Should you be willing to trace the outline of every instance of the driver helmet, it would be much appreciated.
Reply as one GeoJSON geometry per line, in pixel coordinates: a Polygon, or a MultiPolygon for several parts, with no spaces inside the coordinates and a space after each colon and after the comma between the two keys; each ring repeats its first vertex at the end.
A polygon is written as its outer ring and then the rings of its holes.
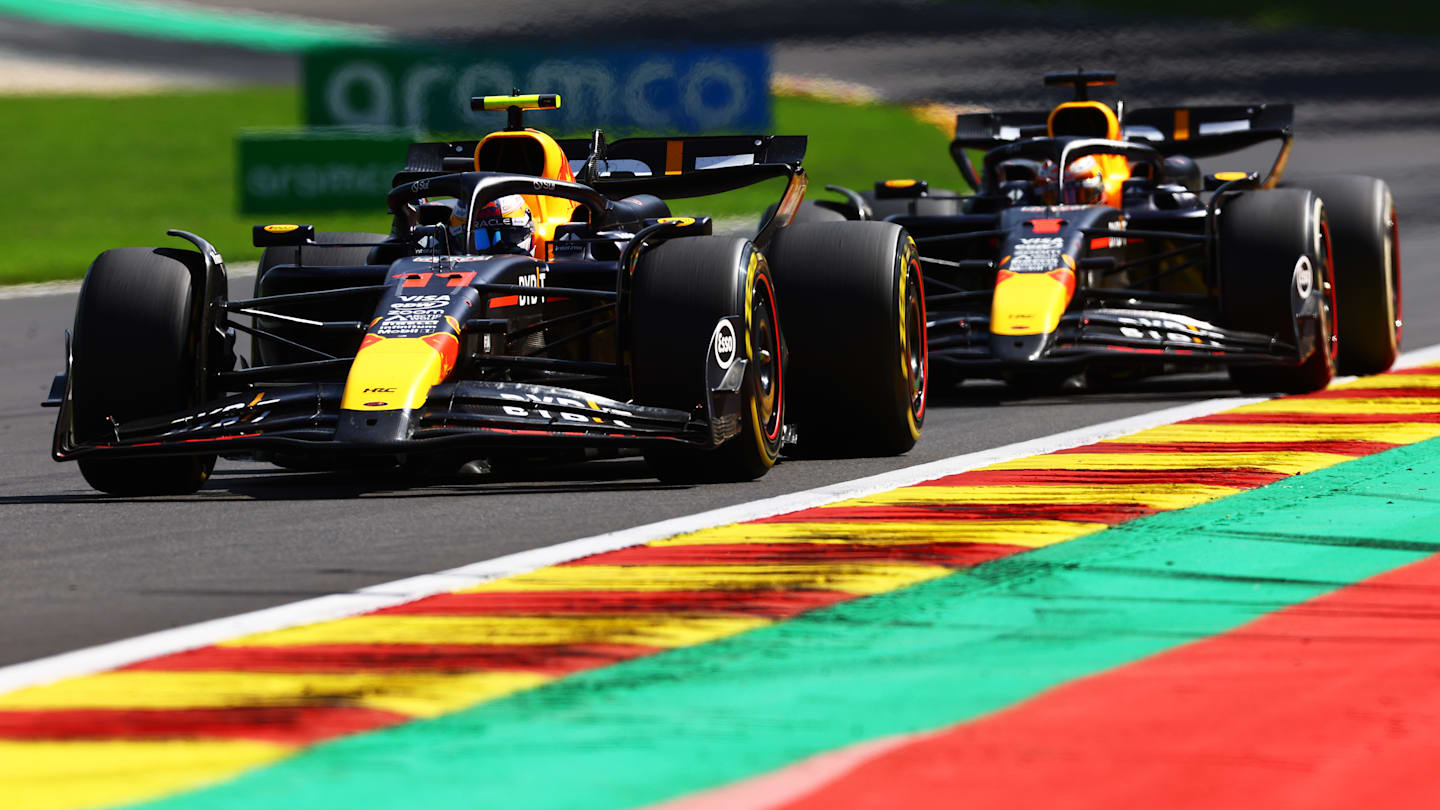
{"type": "Polygon", "coordinates": [[[1046,158],[1038,164],[1034,181],[1040,203],[1047,206],[1056,204],[1057,182],[1059,174],[1058,167],[1055,161],[1046,158]]]}
{"type": "Polygon", "coordinates": [[[1100,162],[1093,156],[1086,155],[1074,160],[1066,167],[1063,188],[1064,204],[1097,204],[1103,201],[1105,193],[1104,176],[1100,162]]]}
{"type": "MultiPolygon", "coordinates": [[[[506,253],[529,254],[533,246],[533,217],[522,197],[518,195],[508,195],[486,203],[475,212],[470,242],[466,246],[467,250],[479,253],[506,253]]],[[[463,206],[457,206],[451,220],[451,231],[457,242],[465,244],[464,233],[467,221],[467,209],[463,206]]]]}

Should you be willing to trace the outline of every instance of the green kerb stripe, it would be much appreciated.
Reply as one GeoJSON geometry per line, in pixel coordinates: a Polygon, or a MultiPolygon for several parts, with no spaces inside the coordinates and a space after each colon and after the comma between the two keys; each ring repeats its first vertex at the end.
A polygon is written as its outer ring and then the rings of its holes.
{"type": "Polygon", "coordinates": [[[330,46],[375,44],[387,41],[387,36],[373,28],[329,21],[316,21],[252,12],[230,12],[156,2],[126,2],[111,0],[0,0],[0,13],[44,23],[75,26],[160,39],[174,39],[273,51],[293,51],[330,46]]]}
{"type": "Polygon", "coordinates": [[[1260,616],[1432,554],[1434,504],[1440,492],[1440,439],[1371,456],[1197,507],[1141,519],[1089,537],[1011,557],[904,590],[833,607],[723,641],[666,653],[570,677],[551,685],[445,717],[331,742],[221,786],[151,804],[165,809],[364,806],[368,807],[622,808],[650,803],[773,770],[803,757],[871,738],[944,726],[1003,708],[1053,686],[1228,630],[1260,616]]]}

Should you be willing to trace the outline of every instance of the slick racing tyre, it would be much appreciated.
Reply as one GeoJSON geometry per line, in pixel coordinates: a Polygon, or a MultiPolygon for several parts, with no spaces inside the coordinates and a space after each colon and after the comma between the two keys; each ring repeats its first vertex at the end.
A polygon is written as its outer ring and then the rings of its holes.
{"type": "Polygon", "coordinates": [[[638,403],[691,411],[703,406],[708,395],[704,373],[712,335],[721,318],[744,315],[746,327],[742,350],[749,366],[741,389],[743,400],[740,434],[714,449],[683,447],[652,448],[644,453],[660,480],[680,482],[753,480],[765,474],[779,457],[786,414],[787,380],[783,379],[781,337],[775,290],[765,259],[748,240],[737,237],[685,237],[666,242],[642,254],[635,273],[628,330],[635,398],[638,403]]]}
{"type": "Polygon", "coordinates": [[[873,219],[883,220],[891,216],[951,216],[964,213],[962,202],[958,193],[948,189],[930,189],[928,197],[895,197],[877,198],[874,191],[869,189],[859,192],[871,208],[873,219]]]}
{"type": "Polygon", "coordinates": [[[787,341],[792,354],[791,402],[802,453],[831,456],[892,455],[907,452],[918,440],[925,416],[928,370],[923,284],[915,244],[906,231],[894,223],[868,221],[802,224],[780,231],[767,251],[781,300],[787,302],[787,341]]]}
{"type": "Polygon", "coordinates": [[[1393,197],[1387,184],[1378,178],[1359,176],[1334,176],[1299,182],[1320,197],[1324,203],[1331,238],[1337,318],[1345,336],[1337,357],[1339,374],[1377,374],[1389,368],[1397,358],[1401,333],[1401,288],[1398,225],[1393,197]]]}
{"type": "MultiPolygon", "coordinates": [[[[260,259],[255,280],[253,297],[262,297],[265,289],[262,283],[267,272],[278,265],[297,265],[316,268],[356,266],[369,264],[374,248],[369,246],[355,247],[336,247],[310,246],[299,248],[292,246],[272,246],[265,249],[260,259]]],[[[281,362],[292,362],[315,357],[309,356],[303,357],[265,340],[253,340],[252,365],[265,365],[281,362]]],[[[317,232],[314,238],[318,242],[352,242],[377,243],[386,239],[386,235],[360,232],[317,232]]],[[[283,325],[272,320],[260,319],[258,326],[269,331],[284,332],[283,325]]],[[[346,319],[338,316],[334,320],[346,319]]]]}
{"type": "MultiPolygon", "coordinates": [[[[172,413],[196,405],[196,354],[199,342],[198,303],[194,298],[192,280],[204,272],[203,258],[196,252],[161,248],[126,248],[103,252],[90,267],[79,294],[72,343],[71,391],[74,432],[80,442],[103,442],[113,437],[112,419],[117,422],[172,413]]],[[[94,489],[122,496],[188,494],[200,489],[214,467],[215,455],[108,459],[102,455],[78,459],[82,475],[94,489]]]]}
{"type": "Polygon", "coordinates": [[[1324,203],[1312,192],[1296,188],[1247,192],[1223,202],[1219,222],[1219,256],[1221,308],[1225,324],[1234,329],[1273,336],[1286,345],[1296,344],[1298,327],[1301,351],[1311,350],[1307,358],[1297,366],[1233,366],[1229,376],[1245,392],[1302,393],[1324,389],[1336,373],[1336,320],[1330,244],[1324,203]]]}
{"type": "MultiPolygon", "coordinates": [[[[311,246],[300,248],[293,246],[273,246],[265,249],[259,261],[255,284],[255,296],[260,296],[262,278],[268,270],[275,266],[301,264],[307,267],[337,267],[369,264],[370,255],[377,249],[368,246],[356,247],[337,247],[311,246]]],[[[361,232],[317,232],[314,238],[316,242],[356,242],[376,243],[387,239],[387,235],[361,232]]]]}

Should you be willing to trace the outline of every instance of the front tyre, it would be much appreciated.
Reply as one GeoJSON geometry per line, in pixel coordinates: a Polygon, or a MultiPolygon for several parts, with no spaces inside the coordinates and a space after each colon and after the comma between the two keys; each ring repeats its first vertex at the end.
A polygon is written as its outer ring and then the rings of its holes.
{"type": "Polygon", "coordinates": [[[1333,254],[1337,319],[1345,336],[1337,357],[1338,373],[1362,375],[1382,372],[1391,367],[1398,355],[1401,332],[1401,288],[1398,225],[1393,196],[1384,180],[1361,176],[1335,176],[1306,181],[1304,185],[1320,197],[1325,204],[1333,254]]]}
{"type": "MultiPolygon", "coordinates": [[[[191,281],[204,273],[203,258],[195,252],[160,248],[126,248],[103,252],[92,265],[79,293],[72,342],[71,394],[75,436],[84,443],[103,443],[113,437],[113,423],[174,412],[196,405],[196,355],[199,343],[198,306],[191,281]]],[[[97,490],[121,496],[190,494],[201,488],[213,469],[216,457],[212,455],[143,458],[86,457],[78,460],[83,477],[97,490]]]]}
{"type": "Polygon", "coordinates": [[[1243,391],[1257,393],[1306,393],[1326,388],[1336,373],[1335,287],[1332,283],[1330,236],[1324,203],[1307,189],[1286,189],[1245,192],[1224,204],[1220,212],[1219,258],[1221,285],[1221,306],[1226,325],[1232,328],[1273,336],[1285,343],[1295,342],[1302,352],[1308,341],[1312,350],[1298,366],[1237,366],[1229,368],[1230,377],[1243,391]]]}
{"type": "Polygon", "coordinates": [[[638,403],[691,411],[703,407],[708,395],[704,374],[711,336],[719,319],[743,314],[746,326],[743,346],[748,365],[742,391],[741,432],[717,448],[655,447],[644,454],[658,478],[666,482],[745,481],[762,477],[778,459],[785,420],[786,384],[782,362],[780,327],[775,290],[766,260],[747,239],[736,237],[685,237],[666,242],[644,253],[639,261],[632,290],[629,340],[633,386],[638,403]]]}
{"type": "Polygon", "coordinates": [[[924,420],[928,385],[928,355],[923,283],[915,244],[906,231],[893,223],[868,221],[795,225],[778,233],[768,251],[780,295],[787,303],[787,338],[792,354],[792,401],[800,448],[804,453],[834,456],[895,455],[908,451],[919,438],[924,420]]]}

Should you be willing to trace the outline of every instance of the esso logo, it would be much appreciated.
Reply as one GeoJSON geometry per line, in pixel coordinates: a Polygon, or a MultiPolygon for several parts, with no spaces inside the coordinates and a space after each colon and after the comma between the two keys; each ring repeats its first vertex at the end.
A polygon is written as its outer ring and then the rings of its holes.
{"type": "Polygon", "coordinates": [[[729,369],[735,361],[737,349],[737,340],[733,325],[728,319],[720,322],[717,326],[712,340],[714,347],[715,360],[722,369],[729,369]]]}
{"type": "Polygon", "coordinates": [[[1294,270],[1294,282],[1296,291],[1300,298],[1304,299],[1309,297],[1314,287],[1314,272],[1309,257],[1302,254],[1297,261],[1294,270]]]}

